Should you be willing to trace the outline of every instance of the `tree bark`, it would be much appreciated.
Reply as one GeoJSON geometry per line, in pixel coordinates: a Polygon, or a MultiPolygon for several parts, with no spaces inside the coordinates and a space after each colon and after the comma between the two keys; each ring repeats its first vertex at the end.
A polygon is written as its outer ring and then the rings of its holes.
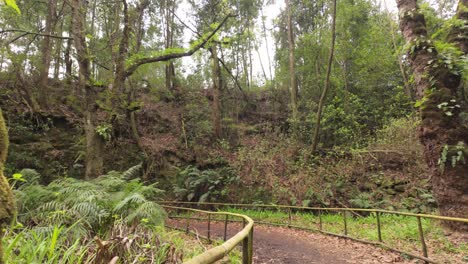
{"type": "MultiPolygon", "coordinates": [[[[466,102],[461,98],[459,93],[461,80],[460,74],[449,70],[446,64],[439,57],[436,49],[427,35],[425,19],[418,6],[416,0],[397,0],[400,17],[400,27],[405,39],[411,46],[408,56],[412,69],[415,82],[416,96],[422,103],[420,110],[422,122],[419,132],[419,137],[424,147],[424,156],[430,170],[433,191],[439,207],[440,214],[455,217],[468,217],[468,163],[466,159],[468,152],[468,119],[468,110],[466,102]]],[[[454,222],[443,222],[451,228],[468,231],[468,225],[454,222]]]]}
{"type": "Polygon", "coordinates": [[[215,138],[220,138],[222,134],[221,121],[221,97],[220,99],[222,81],[221,80],[221,72],[218,58],[217,53],[217,49],[216,45],[213,45],[210,50],[211,50],[212,60],[212,69],[213,91],[212,116],[213,128],[213,133],[215,138]]]}
{"type": "Polygon", "coordinates": [[[298,90],[296,81],[295,70],[295,52],[294,39],[292,23],[292,13],[290,0],[286,0],[287,14],[288,39],[289,55],[289,64],[290,84],[291,102],[292,118],[295,123],[298,117],[298,90]]]}
{"type": "MultiPolygon", "coordinates": [[[[59,80],[59,76],[61,65],[62,58],[61,57],[62,49],[63,39],[57,39],[56,42],[55,63],[54,61],[54,80],[58,81],[59,80]]],[[[61,36],[62,36],[63,32],[63,26],[64,22],[63,19],[60,25],[60,31],[58,35],[61,36]]]]}
{"type": "MultiPolygon", "coordinates": [[[[168,49],[173,47],[173,38],[174,14],[173,16],[174,10],[170,10],[172,9],[174,4],[172,0],[167,0],[166,2],[165,19],[166,24],[165,43],[165,48],[168,49]]],[[[165,75],[166,87],[169,91],[173,91],[174,89],[175,69],[173,61],[171,60],[166,63],[165,68],[165,75]]]]}
{"type": "MultiPolygon", "coordinates": [[[[2,113],[0,108],[0,238],[3,238],[3,228],[10,223],[14,215],[15,211],[15,207],[13,195],[10,187],[7,180],[3,174],[4,165],[6,161],[8,146],[8,136],[6,127],[2,113]]],[[[3,253],[2,244],[0,239],[0,264],[4,263],[3,257],[3,253]]]]}
{"type": "Polygon", "coordinates": [[[317,117],[315,126],[314,131],[312,145],[312,154],[316,151],[318,144],[321,119],[322,112],[326,97],[328,91],[330,86],[330,78],[333,59],[335,43],[336,33],[336,8],[337,10],[336,0],[333,1],[332,25],[332,38],[328,63],[325,82],[323,91],[319,101],[319,104],[317,112],[317,117]]]}
{"type": "Polygon", "coordinates": [[[115,56],[115,73],[113,87],[117,93],[125,93],[125,83],[126,79],[125,72],[125,61],[128,55],[129,43],[130,34],[131,30],[129,14],[128,5],[126,0],[122,0],[123,6],[123,27],[122,36],[120,40],[118,52],[115,56]]]}
{"type": "Polygon", "coordinates": [[[464,26],[456,26],[458,27],[453,26],[448,37],[449,41],[452,42],[458,46],[462,52],[466,55],[468,52],[468,43],[467,39],[468,33],[468,0],[460,0],[457,7],[457,11],[455,17],[460,20],[464,21],[464,26]]]}
{"type": "Polygon", "coordinates": [[[86,5],[84,1],[80,0],[71,0],[72,16],[72,34],[73,34],[79,68],[79,78],[78,85],[82,95],[84,97],[83,104],[84,126],[86,141],[86,167],[85,178],[87,179],[94,178],[102,174],[103,166],[103,153],[104,143],[102,137],[96,133],[97,119],[97,108],[95,100],[96,95],[92,85],[90,73],[90,63],[88,51],[86,44],[84,24],[86,20],[86,5]]]}
{"type": "MultiPolygon", "coordinates": [[[[48,92],[49,88],[48,85],[49,71],[51,60],[51,38],[44,35],[41,50],[41,61],[39,83],[39,89],[40,87],[39,95],[39,99],[41,106],[47,108],[48,92]]],[[[57,0],[51,0],[47,3],[48,8],[45,27],[44,34],[48,35],[52,35],[54,25],[56,22],[56,8],[57,0]]]]}

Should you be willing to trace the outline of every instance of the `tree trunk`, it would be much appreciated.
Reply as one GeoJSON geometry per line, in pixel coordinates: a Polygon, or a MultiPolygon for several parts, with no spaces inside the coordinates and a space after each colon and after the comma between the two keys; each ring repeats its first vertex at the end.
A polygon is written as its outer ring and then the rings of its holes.
{"type": "MultiPolygon", "coordinates": [[[[48,85],[49,71],[51,59],[51,38],[44,35],[41,50],[41,61],[39,83],[39,89],[40,87],[39,95],[39,99],[41,106],[47,108],[48,92],[48,85]]],[[[48,8],[45,27],[44,34],[48,35],[52,34],[52,33],[56,18],[56,4],[57,0],[49,0],[48,3],[48,8]]]]}
{"type": "MultiPolygon", "coordinates": [[[[467,103],[459,97],[461,79],[460,74],[451,72],[442,60],[440,60],[432,41],[428,40],[424,15],[419,10],[416,0],[396,0],[400,15],[400,27],[405,39],[411,46],[408,56],[413,72],[417,97],[422,103],[420,110],[422,122],[419,132],[419,137],[424,147],[424,156],[431,172],[433,192],[439,207],[440,214],[455,217],[468,217],[468,163],[466,159],[468,152],[467,146],[468,140],[468,123],[466,119],[468,112],[467,103]]],[[[451,228],[468,231],[468,225],[454,222],[445,222],[451,228]]]]}
{"type": "MultiPolygon", "coordinates": [[[[174,3],[170,0],[166,1],[165,19],[166,24],[165,43],[165,48],[167,49],[172,48],[173,44],[173,30],[174,20],[173,9],[171,12],[171,8],[173,8],[174,3]]],[[[172,60],[168,62],[167,62],[165,66],[165,75],[166,87],[169,91],[173,91],[174,89],[175,69],[173,61],[172,60]]]]}
{"type": "Polygon", "coordinates": [[[68,39],[64,55],[65,71],[65,79],[66,79],[68,84],[72,83],[71,82],[72,76],[72,64],[71,55],[70,57],[72,41],[71,39],[68,39]]]}
{"type": "MultiPolygon", "coordinates": [[[[62,49],[63,39],[58,39],[56,42],[55,62],[54,63],[54,80],[57,81],[59,80],[60,69],[62,65],[61,64],[62,59],[61,57],[62,49]]],[[[63,32],[63,26],[64,22],[63,19],[60,25],[60,29],[59,36],[62,36],[63,32]]]]}
{"type": "Polygon", "coordinates": [[[130,33],[131,31],[129,13],[127,1],[123,0],[123,13],[124,23],[123,27],[122,36],[119,43],[119,47],[118,52],[115,56],[115,62],[114,60],[115,68],[115,75],[114,79],[113,88],[117,94],[123,94],[125,91],[125,83],[126,79],[125,72],[125,61],[128,55],[130,33]]]}
{"type": "Polygon", "coordinates": [[[398,51],[398,49],[396,41],[395,31],[392,17],[389,11],[387,9],[387,13],[391,32],[393,48],[394,48],[395,56],[399,66],[400,73],[401,73],[404,86],[404,91],[408,98],[409,98],[414,101],[414,98],[412,90],[403,64],[403,60],[400,55],[398,51]]]}
{"type": "Polygon", "coordinates": [[[220,97],[221,91],[221,71],[219,66],[219,62],[217,54],[217,49],[216,45],[211,46],[212,64],[212,68],[213,90],[212,117],[213,127],[213,133],[215,138],[220,138],[222,134],[221,121],[221,101],[220,97]]]}
{"type": "Polygon", "coordinates": [[[457,7],[456,18],[464,21],[466,25],[462,26],[453,26],[448,37],[450,42],[452,42],[458,46],[462,52],[466,55],[468,52],[468,42],[467,38],[468,32],[468,27],[466,26],[468,21],[468,0],[460,0],[457,7]]]}
{"type": "Polygon", "coordinates": [[[295,50],[294,42],[294,38],[292,24],[292,12],[291,7],[290,0],[286,0],[287,12],[287,19],[288,35],[289,57],[289,64],[290,84],[291,102],[292,118],[295,123],[297,121],[298,113],[298,92],[295,74],[295,61],[294,48],[295,50]]]}
{"type": "Polygon", "coordinates": [[[86,44],[84,24],[86,19],[86,4],[80,0],[71,0],[72,16],[72,30],[79,68],[79,78],[78,85],[82,95],[84,97],[83,104],[84,126],[86,141],[86,170],[85,177],[87,179],[96,177],[102,174],[103,166],[103,151],[104,143],[102,137],[96,133],[97,113],[96,114],[97,109],[95,101],[95,91],[93,90],[90,73],[90,63],[88,51],[86,44]]]}
{"type": "Polygon", "coordinates": [[[266,18],[263,14],[263,7],[259,10],[261,11],[262,23],[263,36],[264,38],[266,48],[268,63],[269,75],[270,79],[268,80],[273,81],[272,70],[272,65],[270,57],[269,50],[268,40],[266,27],[265,22],[266,18]]]}
{"type": "Polygon", "coordinates": [[[335,30],[336,26],[336,8],[337,10],[336,0],[334,0],[333,3],[332,26],[332,38],[328,63],[324,88],[321,95],[317,112],[317,117],[315,126],[314,130],[312,146],[312,154],[316,151],[319,139],[319,135],[321,119],[322,112],[326,97],[330,84],[330,77],[333,59],[335,43],[336,34],[335,30]]]}
{"type": "MultiPolygon", "coordinates": [[[[4,237],[3,236],[3,228],[9,224],[14,215],[15,211],[15,207],[13,195],[10,187],[7,180],[3,174],[4,165],[6,160],[8,147],[8,136],[6,126],[3,117],[1,109],[0,110],[0,238],[4,237]]],[[[1,239],[0,240],[0,264],[4,264],[3,257],[3,253],[1,239]]]]}

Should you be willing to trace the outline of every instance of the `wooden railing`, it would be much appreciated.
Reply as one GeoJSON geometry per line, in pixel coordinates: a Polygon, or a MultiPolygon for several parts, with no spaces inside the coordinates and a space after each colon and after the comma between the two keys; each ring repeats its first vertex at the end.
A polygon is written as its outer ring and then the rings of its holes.
{"type": "Polygon", "coordinates": [[[205,208],[212,210],[219,210],[226,207],[235,208],[246,208],[256,210],[260,208],[267,209],[274,209],[282,211],[287,214],[287,219],[281,223],[267,221],[263,221],[258,219],[254,219],[256,223],[278,226],[283,226],[306,230],[317,231],[325,234],[349,239],[364,243],[370,244],[382,247],[386,249],[404,254],[414,258],[420,259],[428,263],[438,263],[433,259],[429,258],[423,227],[421,219],[433,219],[441,221],[452,221],[468,225],[468,219],[425,214],[418,214],[385,210],[375,209],[345,208],[330,208],[308,207],[280,205],[248,204],[218,203],[204,203],[188,202],[166,201],[161,201],[160,204],[167,204],[205,208]],[[381,217],[385,214],[390,214],[410,217],[414,217],[417,222],[419,239],[421,254],[415,254],[399,248],[395,248],[385,243],[382,234],[382,226],[381,217]],[[348,230],[348,221],[351,213],[358,214],[371,214],[375,215],[375,224],[378,241],[373,241],[364,239],[349,235],[348,230]],[[322,216],[324,212],[335,212],[342,215],[343,234],[326,231],[323,225],[322,216]],[[315,223],[319,228],[293,225],[292,221],[292,212],[308,212],[318,216],[318,223],[315,223]]]}
{"type": "MultiPolygon", "coordinates": [[[[162,202],[161,205],[169,214],[169,218],[174,217],[175,219],[178,215],[172,215],[170,211],[174,211],[179,214],[181,211],[185,212],[186,226],[185,224],[184,232],[191,233],[189,229],[191,220],[198,219],[192,216],[194,213],[207,215],[208,216],[202,219],[207,222],[207,230],[206,239],[211,242],[211,224],[212,220],[216,220],[211,216],[222,216],[225,222],[224,227],[224,243],[208,250],[201,254],[196,256],[188,261],[184,262],[184,264],[210,264],[222,259],[238,245],[242,244],[242,264],[252,264],[253,250],[253,220],[249,217],[245,215],[227,212],[219,212],[207,211],[190,208],[164,205],[162,202]],[[227,240],[227,230],[229,221],[233,222],[237,222],[241,221],[243,224],[243,229],[227,240]]],[[[170,226],[171,228],[180,229],[179,227],[170,226]]]]}

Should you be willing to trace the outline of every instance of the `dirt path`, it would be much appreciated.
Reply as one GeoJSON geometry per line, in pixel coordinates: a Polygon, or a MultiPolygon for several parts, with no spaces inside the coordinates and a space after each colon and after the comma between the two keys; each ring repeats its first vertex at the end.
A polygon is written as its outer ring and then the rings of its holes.
{"type": "MultiPolygon", "coordinates": [[[[292,264],[325,263],[335,264],[348,263],[364,264],[375,263],[418,263],[414,261],[405,260],[398,254],[381,249],[376,247],[355,242],[344,239],[292,229],[277,227],[271,227],[255,225],[254,230],[254,264],[264,263],[273,264],[292,264]]],[[[224,231],[224,223],[211,223],[211,237],[222,238],[224,231]]],[[[207,223],[194,221],[191,224],[190,230],[195,231],[202,235],[206,236],[207,232],[207,223]]],[[[230,222],[228,230],[228,238],[238,232],[242,227],[238,224],[230,222]]],[[[170,220],[168,224],[173,226],[184,227],[186,223],[179,221],[170,220]]]]}

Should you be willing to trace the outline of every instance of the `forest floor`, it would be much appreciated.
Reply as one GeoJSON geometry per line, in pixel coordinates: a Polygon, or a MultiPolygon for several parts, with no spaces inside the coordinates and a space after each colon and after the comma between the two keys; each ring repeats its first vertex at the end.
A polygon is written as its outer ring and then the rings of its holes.
{"type": "MultiPolygon", "coordinates": [[[[254,230],[254,254],[253,258],[255,264],[291,264],[314,263],[335,263],[339,264],[343,263],[360,263],[364,264],[377,263],[418,263],[417,260],[409,260],[404,258],[399,254],[376,247],[340,238],[314,233],[279,227],[271,227],[259,225],[255,225],[254,230]]],[[[190,230],[194,231],[203,236],[207,236],[207,223],[200,221],[194,221],[190,223],[190,230]]],[[[211,238],[222,238],[224,231],[224,223],[216,222],[211,222],[211,238]]],[[[241,225],[237,223],[229,223],[228,230],[228,239],[241,230],[241,225]]],[[[166,224],[184,229],[186,221],[170,220],[166,224]]]]}

